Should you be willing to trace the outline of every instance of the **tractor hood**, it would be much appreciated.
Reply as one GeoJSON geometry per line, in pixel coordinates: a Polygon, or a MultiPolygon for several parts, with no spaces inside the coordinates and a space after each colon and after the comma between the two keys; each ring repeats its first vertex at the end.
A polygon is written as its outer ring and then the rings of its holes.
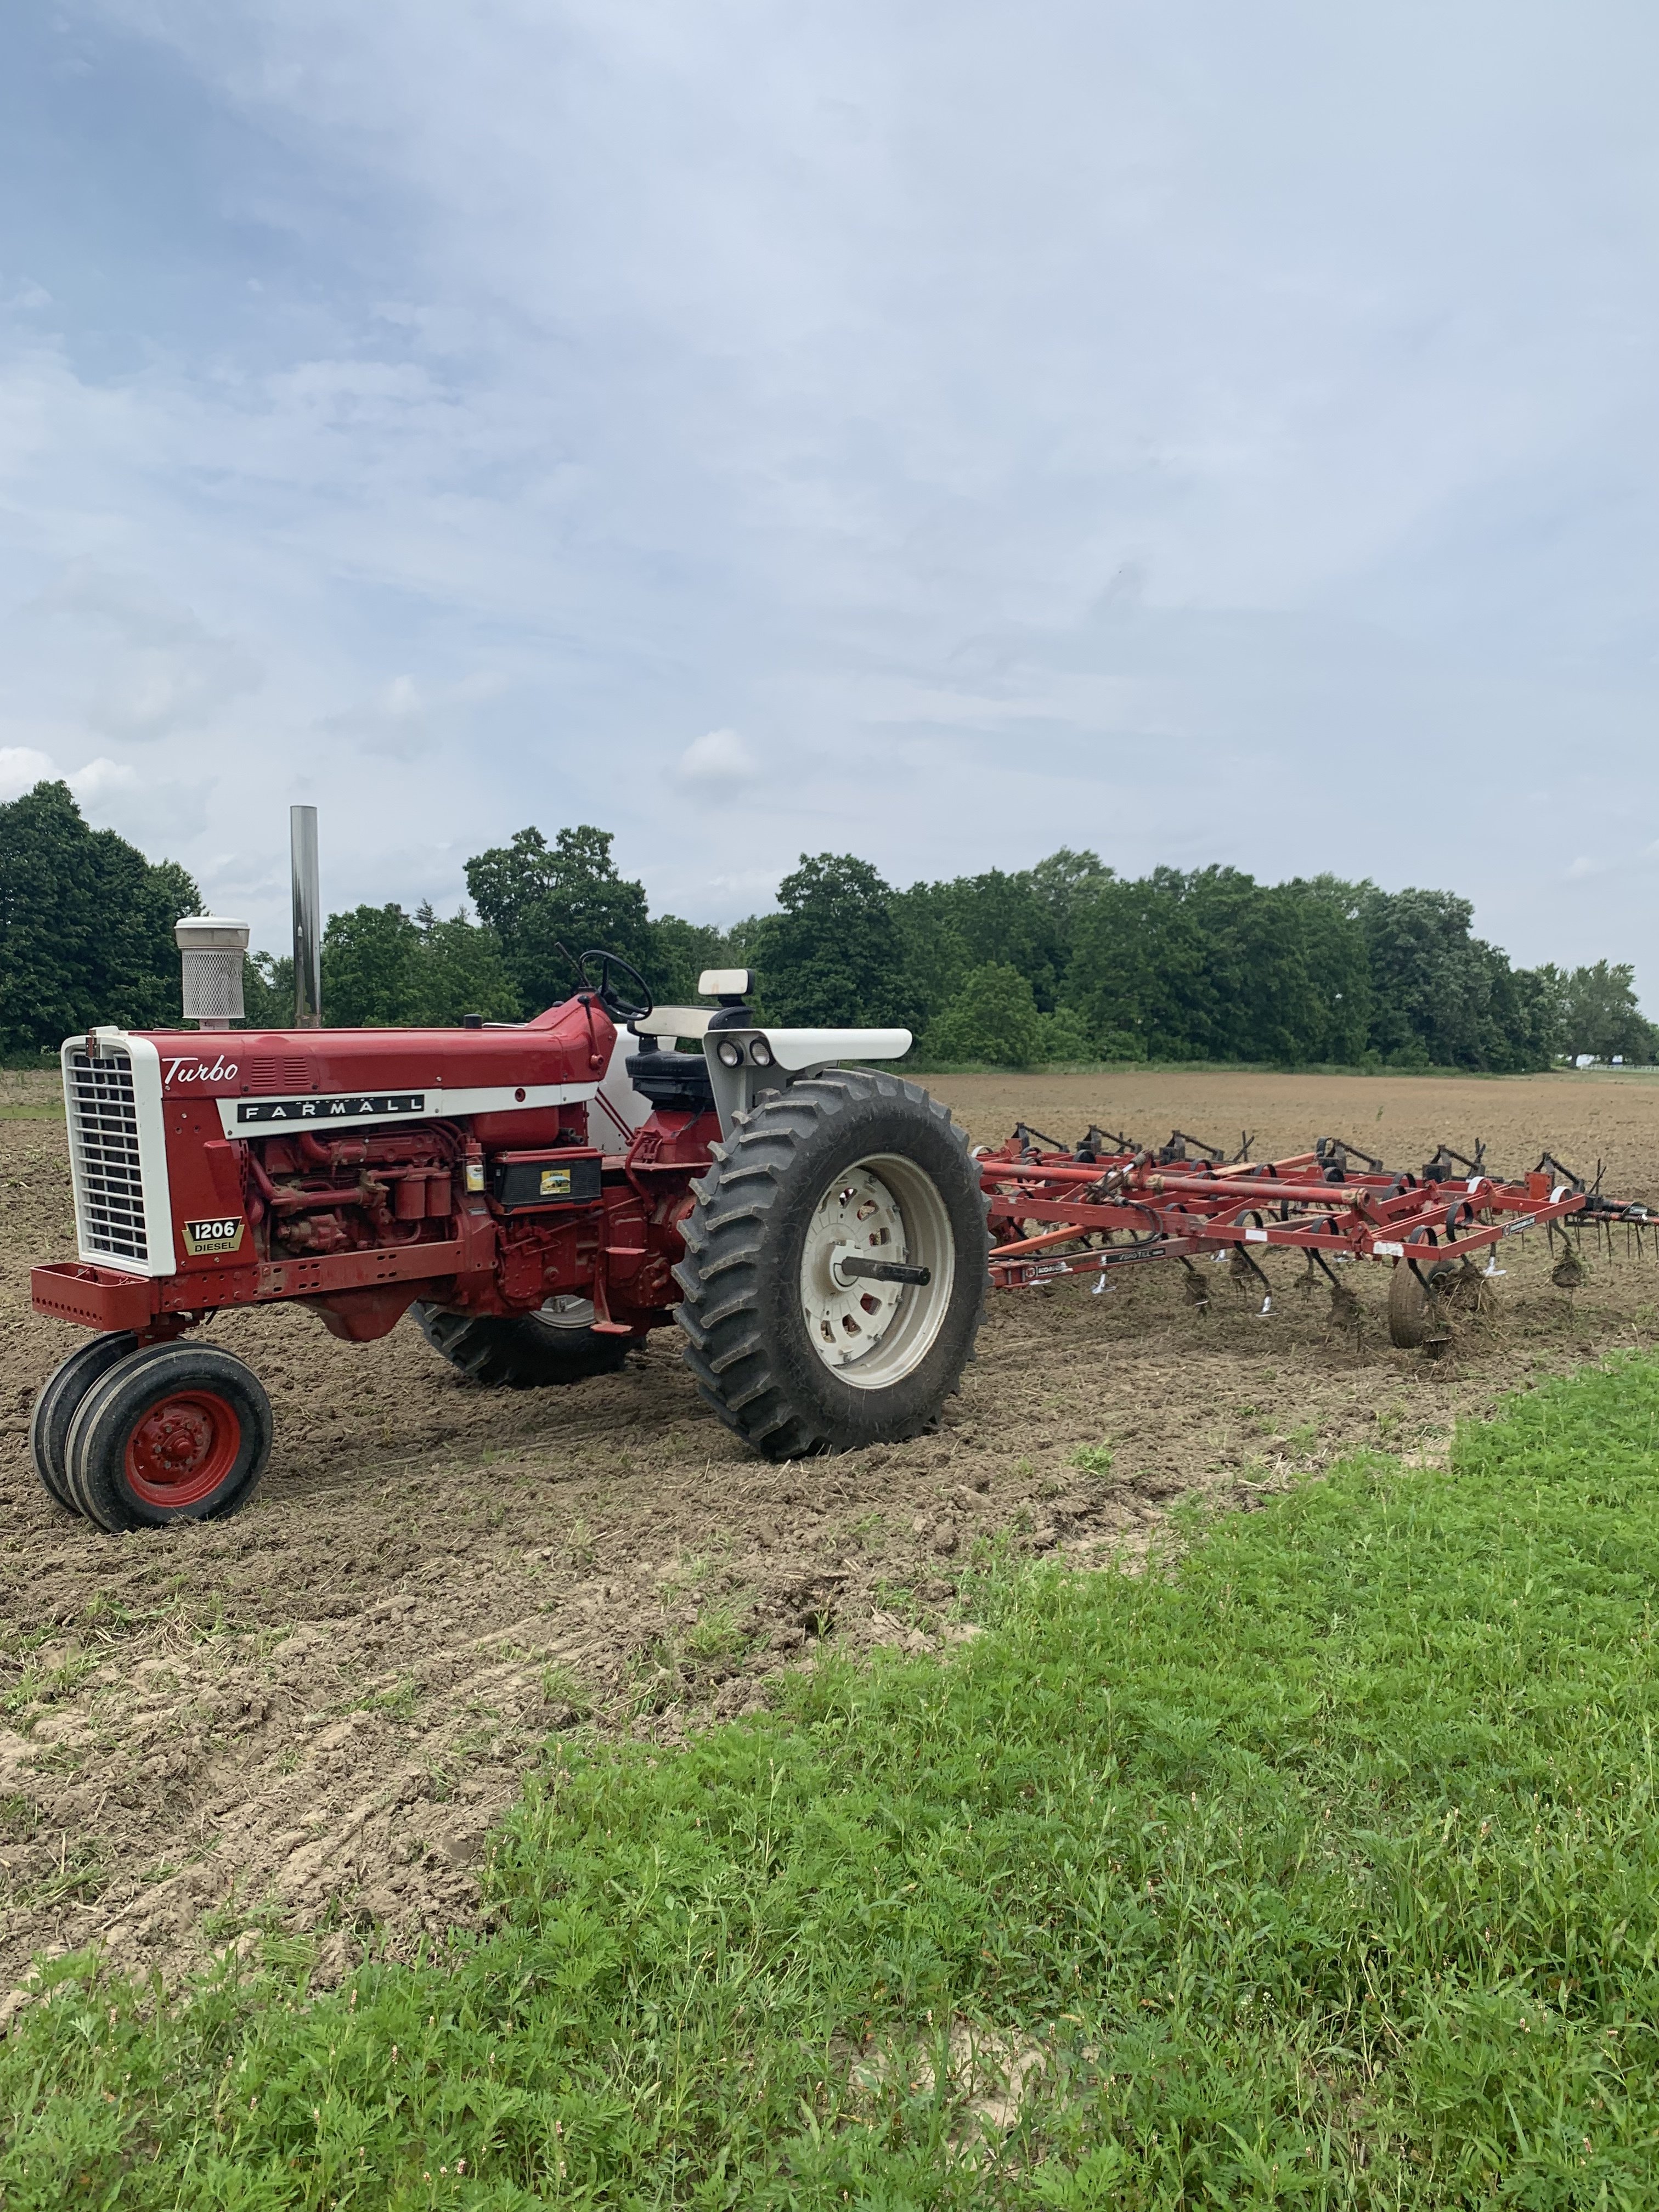
{"type": "Polygon", "coordinates": [[[337,1029],[140,1033],[105,1027],[65,1040],[63,1054],[68,1089],[72,1068],[125,1059],[139,1091],[160,1103],[213,1103],[226,1136],[251,1136],[301,1123],[350,1126],[399,1120],[532,1111],[592,1098],[605,1072],[616,1037],[615,1027],[598,1006],[573,1000],[529,1024],[476,1029],[337,1029]]]}

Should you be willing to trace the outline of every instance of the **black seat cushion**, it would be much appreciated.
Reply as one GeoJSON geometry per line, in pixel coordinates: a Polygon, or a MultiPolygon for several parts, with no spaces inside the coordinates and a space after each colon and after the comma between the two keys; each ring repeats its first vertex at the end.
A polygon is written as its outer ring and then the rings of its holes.
{"type": "Polygon", "coordinates": [[[707,1061],[701,1053],[652,1051],[640,1053],[627,1060],[626,1066],[633,1088],[654,1105],[678,1110],[696,1112],[713,1108],[714,1101],[707,1061]]]}

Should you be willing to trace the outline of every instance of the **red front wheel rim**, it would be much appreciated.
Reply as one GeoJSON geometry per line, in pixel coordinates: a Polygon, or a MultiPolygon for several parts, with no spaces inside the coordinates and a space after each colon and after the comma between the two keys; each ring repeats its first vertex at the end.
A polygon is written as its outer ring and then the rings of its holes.
{"type": "Polygon", "coordinates": [[[125,1476],[136,1498],[155,1508],[176,1510],[202,1503],[219,1488],[236,1464],[242,1442],[242,1422],[233,1407],[216,1392],[185,1389],[168,1395],[149,1408],[129,1437],[125,1455],[125,1476]]]}

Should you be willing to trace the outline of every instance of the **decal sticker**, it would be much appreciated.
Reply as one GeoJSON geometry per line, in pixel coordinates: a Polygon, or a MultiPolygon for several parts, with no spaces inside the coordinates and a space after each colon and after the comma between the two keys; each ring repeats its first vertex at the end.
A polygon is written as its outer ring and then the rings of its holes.
{"type": "Polygon", "coordinates": [[[568,1198],[572,1192],[572,1172],[569,1166],[543,1169],[540,1175],[539,1194],[542,1198],[568,1198]]]}
{"type": "Polygon", "coordinates": [[[337,1096],[240,1100],[237,1103],[236,1119],[238,1126],[290,1123],[333,1118],[422,1114],[426,1111],[425,1093],[400,1093],[397,1094],[347,1094],[337,1096]]]}
{"type": "Polygon", "coordinates": [[[165,1070],[165,1080],[167,1084],[198,1082],[207,1083],[233,1080],[238,1075],[238,1065],[235,1061],[227,1062],[220,1055],[210,1064],[201,1059],[174,1058],[167,1060],[165,1070]]]}
{"type": "Polygon", "coordinates": [[[1389,1256],[1398,1258],[1404,1257],[1404,1247],[1403,1243],[1379,1238],[1374,1241],[1371,1249],[1373,1256],[1389,1256]]]}
{"type": "Polygon", "coordinates": [[[243,1217],[221,1217],[214,1218],[189,1220],[183,1224],[185,1250],[191,1256],[234,1252],[240,1248],[246,1224],[243,1217]]]}

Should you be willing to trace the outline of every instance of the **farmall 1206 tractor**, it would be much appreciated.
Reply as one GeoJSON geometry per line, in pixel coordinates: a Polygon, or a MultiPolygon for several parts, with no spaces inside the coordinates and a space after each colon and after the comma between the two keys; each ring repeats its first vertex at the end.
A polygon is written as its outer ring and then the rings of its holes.
{"type": "MultiPolygon", "coordinates": [[[[79,1255],[33,1270],[34,1307],[96,1332],[51,1376],[33,1412],[33,1462],[52,1496],[108,1531],[235,1511],[258,1483],[273,1442],[270,1403],[254,1372],[210,1335],[225,1309],[289,1300],[312,1307],[336,1337],[368,1344],[410,1316],[433,1348],[477,1383],[516,1388],[568,1384],[615,1370],[651,1328],[678,1322],[700,1395],[724,1422],[767,1458],[783,1459],[909,1437],[933,1422],[969,1357],[984,1304],[988,1243],[980,1175],[947,1111],[896,1075],[837,1063],[891,1060],[908,1048],[908,1031],[781,1029],[756,1020],[747,971],[709,971],[699,986],[717,1005],[653,1010],[645,981],[614,955],[589,952],[574,995],[526,1024],[420,1029],[88,1032],[61,1049],[79,1255]]],[[[210,921],[179,925],[188,966],[218,957],[239,1012],[242,931],[216,948],[210,921]]]]}

